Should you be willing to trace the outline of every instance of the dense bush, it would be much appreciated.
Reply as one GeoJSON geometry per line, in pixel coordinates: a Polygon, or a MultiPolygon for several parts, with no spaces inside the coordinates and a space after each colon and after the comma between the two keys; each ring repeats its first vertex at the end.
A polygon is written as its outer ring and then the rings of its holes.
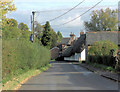
{"type": "Polygon", "coordinates": [[[50,54],[49,50],[41,46],[37,43],[31,43],[30,41],[20,40],[3,40],[3,42],[2,46],[3,46],[2,50],[3,54],[1,55],[3,55],[2,62],[3,60],[2,66],[3,70],[2,68],[3,73],[2,71],[3,83],[4,83],[9,80],[27,71],[31,69],[39,69],[44,66],[48,64],[50,59],[50,54]]]}
{"type": "Polygon", "coordinates": [[[88,61],[90,61],[92,63],[96,63],[103,64],[109,66],[115,67],[115,62],[116,64],[114,56],[118,49],[118,46],[112,42],[108,41],[98,41],[100,42],[96,42],[89,48],[88,53],[88,61]]]}

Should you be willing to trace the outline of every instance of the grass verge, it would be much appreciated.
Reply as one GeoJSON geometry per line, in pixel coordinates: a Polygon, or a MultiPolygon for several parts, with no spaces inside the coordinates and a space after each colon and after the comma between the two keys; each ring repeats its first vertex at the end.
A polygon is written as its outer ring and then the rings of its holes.
{"type": "Polygon", "coordinates": [[[46,70],[50,68],[49,67],[52,65],[48,64],[47,66],[43,67],[39,70],[31,70],[14,78],[10,81],[9,81],[5,84],[3,84],[2,90],[18,90],[21,86],[21,84],[23,84],[29,79],[41,73],[41,72],[46,70]]]}
{"type": "Polygon", "coordinates": [[[101,70],[107,71],[111,71],[115,72],[115,69],[113,67],[100,64],[94,63],[88,63],[88,65],[92,66],[101,70]]]}

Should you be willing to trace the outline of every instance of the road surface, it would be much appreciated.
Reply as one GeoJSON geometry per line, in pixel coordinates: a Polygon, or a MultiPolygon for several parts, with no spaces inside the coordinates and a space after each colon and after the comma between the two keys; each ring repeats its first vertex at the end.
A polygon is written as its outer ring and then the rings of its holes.
{"type": "Polygon", "coordinates": [[[52,67],[48,70],[35,77],[34,77],[29,80],[24,84],[22,86],[19,90],[117,90],[118,88],[118,83],[113,81],[100,76],[100,75],[94,73],[89,71],[86,69],[77,64],[73,64],[70,62],[59,62],[61,61],[52,63],[52,67]]]}

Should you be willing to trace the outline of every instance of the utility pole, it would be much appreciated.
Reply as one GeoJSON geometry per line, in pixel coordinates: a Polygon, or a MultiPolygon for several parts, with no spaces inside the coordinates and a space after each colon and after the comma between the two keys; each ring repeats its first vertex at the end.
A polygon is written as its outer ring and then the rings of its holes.
{"type": "Polygon", "coordinates": [[[120,0],[118,3],[118,23],[119,21],[118,26],[118,31],[120,31],[120,0]]]}
{"type": "Polygon", "coordinates": [[[33,24],[33,44],[35,41],[35,36],[34,32],[35,30],[34,26],[35,20],[34,22],[35,12],[34,11],[32,12],[33,16],[33,22],[32,20],[33,24]]]}
{"type": "MultiPolygon", "coordinates": [[[[118,3],[118,45],[120,42],[120,32],[119,34],[120,30],[120,0],[118,3]]],[[[120,71],[118,71],[118,92],[120,92],[120,81],[119,83],[120,77],[120,71]]],[[[120,49],[120,45],[118,49],[119,51],[120,49]]],[[[119,52],[118,51],[118,53],[119,53],[119,52]]],[[[120,61],[119,60],[119,62],[120,62],[120,61]]],[[[118,65],[119,65],[119,64],[118,63],[118,65]]]]}

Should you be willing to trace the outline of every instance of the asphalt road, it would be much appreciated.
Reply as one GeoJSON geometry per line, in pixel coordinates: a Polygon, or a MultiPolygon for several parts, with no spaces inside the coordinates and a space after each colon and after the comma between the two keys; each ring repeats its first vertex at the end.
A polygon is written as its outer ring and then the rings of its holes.
{"type": "Polygon", "coordinates": [[[19,90],[116,90],[118,89],[118,85],[117,83],[113,81],[100,76],[100,75],[94,73],[89,71],[86,69],[76,64],[73,64],[69,62],[54,62],[53,64],[52,62],[52,67],[48,70],[35,77],[34,77],[29,80],[24,84],[22,86],[19,90]]]}

